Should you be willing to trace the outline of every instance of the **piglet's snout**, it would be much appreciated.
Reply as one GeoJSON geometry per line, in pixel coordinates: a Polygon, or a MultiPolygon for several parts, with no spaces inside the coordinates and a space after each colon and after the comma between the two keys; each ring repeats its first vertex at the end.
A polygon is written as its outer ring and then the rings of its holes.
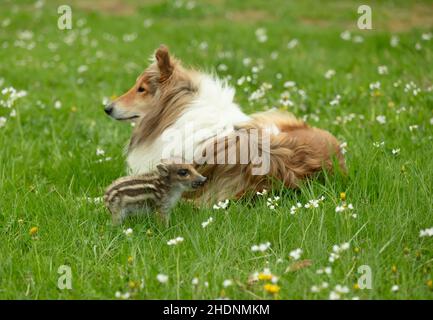
{"type": "Polygon", "coordinates": [[[200,187],[204,185],[207,179],[207,178],[203,176],[199,176],[193,183],[193,187],[200,187]]]}

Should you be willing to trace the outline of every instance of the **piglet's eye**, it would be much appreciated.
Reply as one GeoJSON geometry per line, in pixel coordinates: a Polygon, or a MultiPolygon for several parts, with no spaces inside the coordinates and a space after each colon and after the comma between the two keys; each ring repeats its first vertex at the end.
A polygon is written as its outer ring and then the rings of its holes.
{"type": "Polygon", "coordinates": [[[136,90],[141,93],[141,92],[145,92],[147,90],[143,87],[140,87],[136,90]]]}
{"type": "Polygon", "coordinates": [[[186,176],[189,174],[189,170],[185,169],[179,169],[181,170],[177,170],[179,171],[177,172],[179,176],[185,177],[186,176]]]}

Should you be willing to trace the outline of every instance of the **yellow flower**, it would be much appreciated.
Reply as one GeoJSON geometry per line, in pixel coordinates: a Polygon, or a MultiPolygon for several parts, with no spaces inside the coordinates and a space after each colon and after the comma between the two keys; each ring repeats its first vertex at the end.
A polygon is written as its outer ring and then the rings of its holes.
{"type": "Polygon", "coordinates": [[[132,280],[128,282],[128,286],[132,289],[136,288],[138,287],[138,283],[134,281],[132,281],[132,280]]]}
{"type": "Polygon", "coordinates": [[[152,230],[151,229],[147,229],[146,234],[148,236],[152,236],[153,234],[152,230]]]}
{"type": "Polygon", "coordinates": [[[388,103],[388,107],[391,108],[392,108],[396,105],[395,104],[393,101],[389,101],[388,103]]]}
{"type": "Polygon", "coordinates": [[[269,284],[269,283],[264,285],[264,290],[267,292],[272,294],[276,294],[280,291],[280,287],[278,285],[274,284],[269,284]]]}
{"type": "Polygon", "coordinates": [[[259,273],[258,278],[259,280],[263,280],[264,281],[268,280],[268,281],[272,279],[273,275],[272,277],[272,274],[268,273],[259,273]]]}
{"type": "Polygon", "coordinates": [[[77,107],[76,106],[72,106],[71,108],[71,112],[77,112],[77,107]]]}
{"type": "Polygon", "coordinates": [[[29,230],[29,234],[32,236],[36,235],[38,231],[38,227],[33,227],[29,230]]]}
{"type": "Polygon", "coordinates": [[[354,250],[355,253],[359,253],[360,252],[360,248],[359,247],[355,247],[354,250]]]}
{"type": "Polygon", "coordinates": [[[131,256],[129,256],[127,260],[129,264],[132,264],[134,260],[135,259],[131,256]]]}
{"type": "Polygon", "coordinates": [[[343,201],[347,200],[346,199],[346,193],[345,192],[341,192],[340,195],[340,199],[343,201]]]}
{"type": "Polygon", "coordinates": [[[429,279],[431,280],[429,280],[426,282],[427,286],[431,289],[433,289],[433,280],[429,279]]]}
{"type": "Polygon", "coordinates": [[[353,289],[355,290],[359,290],[360,288],[358,283],[356,283],[353,285],[353,289]]]}
{"type": "Polygon", "coordinates": [[[391,270],[394,274],[395,273],[397,272],[397,268],[394,264],[391,268],[391,270]]]}

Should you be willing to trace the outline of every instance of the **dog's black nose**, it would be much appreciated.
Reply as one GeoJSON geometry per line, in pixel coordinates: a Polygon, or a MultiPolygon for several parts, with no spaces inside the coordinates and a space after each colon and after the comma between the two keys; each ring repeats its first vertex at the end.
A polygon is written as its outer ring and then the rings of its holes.
{"type": "Polygon", "coordinates": [[[110,115],[112,112],[114,107],[114,103],[110,103],[108,104],[104,107],[105,114],[106,113],[108,115],[110,115]]]}

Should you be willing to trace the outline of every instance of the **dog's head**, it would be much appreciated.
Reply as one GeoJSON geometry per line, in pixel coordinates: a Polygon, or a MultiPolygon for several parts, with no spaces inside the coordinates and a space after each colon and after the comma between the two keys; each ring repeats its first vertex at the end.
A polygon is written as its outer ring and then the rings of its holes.
{"type": "Polygon", "coordinates": [[[104,110],[106,114],[117,120],[127,120],[137,122],[146,115],[157,112],[157,108],[163,101],[167,100],[167,94],[176,85],[178,86],[187,80],[184,76],[185,72],[175,58],[171,57],[166,46],[160,46],[155,53],[153,63],[139,76],[131,89],[104,107],[104,110]]]}

